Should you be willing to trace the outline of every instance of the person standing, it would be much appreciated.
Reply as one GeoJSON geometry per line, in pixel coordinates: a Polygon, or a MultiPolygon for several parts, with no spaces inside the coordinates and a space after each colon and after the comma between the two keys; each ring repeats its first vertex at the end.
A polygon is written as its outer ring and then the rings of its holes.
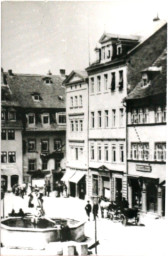
{"type": "Polygon", "coordinates": [[[95,221],[96,217],[98,217],[98,204],[96,202],[93,206],[93,214],[94,219],[95,221]]]}
{"type": "Polygon", "coordinates": [[[89,201],[87,201],[87,203],[85,207],[86,212],[88,217],[88,221],[90,221],[90,214],[92,210],[92,207],[89,201]]]}
{"type": "Polygon", "coordinates": [[[49,197],[51,189],[50,183],[49,180],[46,188],[47,190],[47,196],[49,197]]]}

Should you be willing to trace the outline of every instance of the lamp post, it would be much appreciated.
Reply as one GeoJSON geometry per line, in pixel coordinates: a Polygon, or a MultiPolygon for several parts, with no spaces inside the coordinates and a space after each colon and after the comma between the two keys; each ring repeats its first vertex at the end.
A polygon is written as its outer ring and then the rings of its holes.
{"type": "Polygon", "coordinates": [[[95,216],[95,253],[97,256],[97,224],[96,217],[98,216],[95,216]]]}

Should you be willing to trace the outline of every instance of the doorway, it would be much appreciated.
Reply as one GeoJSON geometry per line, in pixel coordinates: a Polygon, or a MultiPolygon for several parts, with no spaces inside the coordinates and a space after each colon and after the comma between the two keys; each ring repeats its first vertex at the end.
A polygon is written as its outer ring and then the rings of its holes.
{"type": "Polygon", "coordinates": [[[8,180],[6,175],[2,175],[1,178],[1,186],[4,190],[6,192],[7,191],[7,187],[8,183],[7,184],[8,180]]]}
{"type": "Polygon", "coordinates": [[[76,195],[76,184],[72,182],[70,182],[70,196],[75,197],[76,195]]]}
{"type": "Polygon", "coordinates": [[[86,191],[86,178],[85,177],[87,176],[85,176],[79,181],[78,185],[79,193],[79,198],[84,200],[85,199],[86,191]]]}
{"type": "Polygon", "coordinates": [[[17,176],[19,175],[12,175],[11,178],[11,187],[12,187],[16,184],[18,184],[19,177],[17,176]]]}
{"type": "Polygon", "coordinates": [[[121,202],[122,198],[122,178],[117,178],[115,179],[116,183],[116,187],[115,185],[116,191],[116,200],[117,202],[121,202]]]}
{"type": "Polygon", "coordinates": [[[149,182],[147,185],[147,211],[150,212],[157,212],[157,187],[155,183],[153,182],[149,182]]]}

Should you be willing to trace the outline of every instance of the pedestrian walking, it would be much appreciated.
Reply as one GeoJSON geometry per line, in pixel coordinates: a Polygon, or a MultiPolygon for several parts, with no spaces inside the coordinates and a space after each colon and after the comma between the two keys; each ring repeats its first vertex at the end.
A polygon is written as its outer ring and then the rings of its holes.
{"type": "Polygon", "coordinates": [[[88,217],[88,221],[90,221],[90,214],[92,210],[92,205],[91,207],[90,201],[87,201],[87,203],[85,207],[86,213],[88,217]]]}
{"type": "Polygon", "coordinates": [[[47,186],[46,184],[47,196],[49,197],[51,190],[51,186],[49,180],[47,186]]]}

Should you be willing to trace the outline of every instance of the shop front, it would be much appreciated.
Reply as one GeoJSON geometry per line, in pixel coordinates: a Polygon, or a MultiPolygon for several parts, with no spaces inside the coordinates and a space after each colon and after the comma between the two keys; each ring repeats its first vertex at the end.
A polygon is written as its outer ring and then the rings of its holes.
{"type": "Polygon", "coordinates": [[[70,196],[75,197],[79,197],[81,199],[85,199],[86,193],[86,175],[85,171],[76,171],[73,176],[69,179],[70,187],[70,196]]]}

